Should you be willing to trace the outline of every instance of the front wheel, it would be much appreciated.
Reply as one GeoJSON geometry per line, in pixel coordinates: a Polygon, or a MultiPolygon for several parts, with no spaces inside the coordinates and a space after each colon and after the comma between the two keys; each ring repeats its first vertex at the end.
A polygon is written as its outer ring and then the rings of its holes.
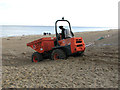
{"type": "Polygon", "coordinates": [[[32,62],[39,62],[43,60],[43,57],[41,53],[35,52],[34,52],[32,56],[32,62]]]}
{"type": "Polygon", "coordinates": [[[67,58],[66,54],[63,50],[59,49],[54,49],[56,50],[53,50],[51,54],[51,58],[52,60],[65,59],[67,58]]]}

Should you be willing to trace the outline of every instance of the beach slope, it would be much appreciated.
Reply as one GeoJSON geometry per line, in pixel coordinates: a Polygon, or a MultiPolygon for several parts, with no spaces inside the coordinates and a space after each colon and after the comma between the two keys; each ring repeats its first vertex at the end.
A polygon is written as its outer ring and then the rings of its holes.
{"type": "MultiPolygon", "coordinates": [[[[2,38],[2,87],[5,88],[57,88],[118,88],[118,30],[105,30],[107,31],[89,32],[74,33],[76,37],[83,37],[84,40],[86,44],[86,49],[84,55],[85,56],[74,57],[72,56],[67,58],[69,59],[65,60],[54,60],[46,59],[38,63],[32,63],[31,60],[31,56],[34,51],[29,47],[26,46],[27,43],[38,39],[45,36],[40,35],[30,36],[32,35],[27,36],[11,37],[6,38],[2,38]]],[[[52,37],[56,35],[51,35],[52,37]]]]}

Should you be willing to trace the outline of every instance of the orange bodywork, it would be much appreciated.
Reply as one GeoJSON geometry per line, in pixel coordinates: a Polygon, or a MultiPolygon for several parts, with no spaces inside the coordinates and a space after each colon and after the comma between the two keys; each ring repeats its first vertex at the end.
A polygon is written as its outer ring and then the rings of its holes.
{"type": "Polygon", "coordinates": [[[74,37],[76,38],[71,38],[65,39],[58,41],[61,47],[62,46],[66,46],[70,45],[71,49],[71,53],[75,53],[80,51],[84,51],[85,49],[85,44],[82,38],[83,37],[74,37]]]}
{"type": "Polygon", "coordinates": [[[52,37],[45,37],[47,38],[42,38],[31,42],[26,44],[28,45],[26,46],[29,46],[36,51],[40,53],[44,53],[43,52],[52,50],[52,49],[54,46],[54,41],[57,39],[55,37],[51,38],[52,37]]]}
{"type": "Polygon", "coordinates": [[[81,50],[81,52],[85,50],[85,44],[82,38],[83,37],[77,37],[75,38],[71,38],[71,52],[73,53],[80,52],[81,50]]]}
{"type": "MultiPolygon", "coordinates": [[[[26,46],[29,46],[36,51],[40,53],[44,53],[45,51],[49,51],[53,49],[55,46],[54,41],[55,43],[56,39],[55,37],[51,38],[52,37],[45,37],[47,38],[42,38],[31,42],[26,44],[28,45],[26,46]]],[[[84,51],[85,49],[85,44],[82,38],[83,37],[75,37],[71,38],[60,40],[58,42],[60,46],[70,46],[71,52],[71,53],[75,53],[84,51]]]]}

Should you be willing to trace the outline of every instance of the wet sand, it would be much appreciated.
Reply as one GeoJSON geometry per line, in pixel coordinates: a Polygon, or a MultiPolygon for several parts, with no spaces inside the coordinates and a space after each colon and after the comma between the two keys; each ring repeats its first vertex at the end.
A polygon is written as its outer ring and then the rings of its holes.
{"type": "MultiPolygon", "coordinates": [[[[27,43],[33,41],[42,37],[48,37],[50,36],[34,35],[25,36],[13,37],[3,38],[2,41],[2,69],[2,87],[5,88],[40,88],[38,87],[45,88],[117,88],[118,86],[118,30],[105,30],[107,31],[91,32],[83,32],[75,33],[75,37],[83,37],[84,40],[86,45],[86,49],[84,55],[85,56],[74,57],[72,56],[67,58],[69,59],[65,60],[54,60],[46,59],[40,62],[36,63],[32,63],[31,60],[31,56],[34,51],[29,47],[26,46],[27,43]]],[[[52,37],[56,35],[51,35],[52,37]]]]}

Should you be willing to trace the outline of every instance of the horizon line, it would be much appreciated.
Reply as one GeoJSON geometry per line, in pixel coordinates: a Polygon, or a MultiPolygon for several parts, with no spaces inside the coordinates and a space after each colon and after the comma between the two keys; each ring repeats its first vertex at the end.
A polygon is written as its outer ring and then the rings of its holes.
{"type": "MultiPolygon", "coordinates": [[[[52,25],[0,25],[1,26],[17,26],[30,27],[55,27],[52,25]]],[[[100,26],[70,26],[73,27],[90,27],[103,28],[118,28],[116,27],[108,27],[102,26],[104,27],[100,26]]]]}

